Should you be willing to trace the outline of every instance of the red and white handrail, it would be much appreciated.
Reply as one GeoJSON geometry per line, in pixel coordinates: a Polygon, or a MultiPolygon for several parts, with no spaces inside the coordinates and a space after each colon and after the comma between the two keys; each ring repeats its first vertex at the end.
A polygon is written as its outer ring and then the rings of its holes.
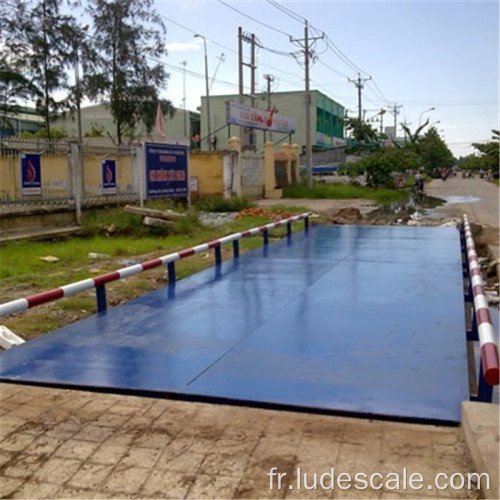
{"type": "Polygon", "coordinates": [[[289,224],[304,219],[308,219],[309,213],[302,214],[287,218],[242,232],[236,233],[187,249],[141,263],[130,266],[96,277],[86,279],[50,290],[19,299],[0,304],[0,317],[20,312],[33,307],[65,297],[134,275],[147,270],[174,262],[183,258],[213,249],[227,243],[233,242],[245,237],[252,236],[262,233],[266,233],[270,229],[289,224]]]}
{"type": "Polygon", "coordinates": [[[483,374],[486,381],[491,386],[499,384],[499,361],[498,350],[495,339],[495,332],[489,310],[489,305],[484,290],[484,286],[477,254],[470,226],[467,215],[463,214],[463,225],[466,249],[473,297],[473,305],[475,310],[482,361],[483,370],[483,374]]]}

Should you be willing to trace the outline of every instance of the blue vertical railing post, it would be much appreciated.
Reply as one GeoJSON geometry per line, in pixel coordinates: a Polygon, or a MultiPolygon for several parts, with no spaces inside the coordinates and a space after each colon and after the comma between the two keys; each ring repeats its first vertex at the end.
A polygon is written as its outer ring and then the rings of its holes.
{"type": "Polygon", "coordinates": [[[291,222],[288,222],[287,225],[287,237],[290,238],[291,238],[292,234],[292,226],[291,222]]]}
{"type": "Polygon", "coordinates": [[[491,402],[493,397],[493,386],[487,383],[484,378],[483,371],[483,362],[481,358],[481,360],[479,371],[479,382],[478,384],[476,400],[484,402],[491,402]]]}
{"type": "Polygon", "coordinates": [[[106,285],[103,284],[96,286],[96,294],[97,310],[98,312],[102,312],[107,310],[107,306],[106,291],[105,286],[106,285]]]}
{"type": "Polygon", "coordinates": [[[463,224],[459,232],[460,236],[461,249],[462,255],[462,268],[464,277],[468,277],[468,258],[466,246],[465,235],[463,224]]]}
{"type": "Polygon", "coordinates": [[[238,258],[239,256],[239,240],[235,240],[232,242],[233,250],[233,256],[234,258],[238,258]]]}
{"type": "Polygon", "coordinates": [[[466,331],[467,335],[467,340],[470,341],[478,341],[479,339],[477,320],[474,304],[472,304],[471,309],[471,329],[466,331]]]}
{"type": "Polygon", "coordinates": [[[175,266],[175,262],[170,262],[167,264],[168,274],[168,279],[169,283],[175,283],[176,279],[176,273],[175,266]]]}
{"type": "Polygon", "coordinates": [[[269,241],[269,233],[267,229],[266,228],[263,232],[263,243],[264,245],[268,245],[269,241]]]}
{"type": "Polygon", "coordinates": [[[304,221],[304,228],[306,233],[308,232],[309,228],[309,216],[305,216],[304,221]]]}
{"type": "Polygon", "coordinates": [[[222,262],[221,248],[220,244],[214,247],[215,261],[215,262],[217,266],[220,266],[222,262]]]}

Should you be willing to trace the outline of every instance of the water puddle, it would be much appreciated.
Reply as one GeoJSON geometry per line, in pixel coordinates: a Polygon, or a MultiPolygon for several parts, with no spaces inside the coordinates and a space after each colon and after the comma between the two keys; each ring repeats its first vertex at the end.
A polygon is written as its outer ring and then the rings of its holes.
{"type": "Polygon", "coordinates": [[[407,200],[393,204],[383,206],[372,212],[368,215],[368,219],[378,219],[397,220],[399,219],[406,220],[410,218],[414,220],[419,220],[425,218],[431,218],[435,216],[432,210],[433,209],[446,203],[444,200],[425,195],[419,203],[410,195],[407,200]]]}
{"type": "Polygon", "coordinates": [[[447,204],[473,203],[481,201],[482,199],[477,197],[471,196],[440,196],[440,198],[444,200],[447,204]]]}

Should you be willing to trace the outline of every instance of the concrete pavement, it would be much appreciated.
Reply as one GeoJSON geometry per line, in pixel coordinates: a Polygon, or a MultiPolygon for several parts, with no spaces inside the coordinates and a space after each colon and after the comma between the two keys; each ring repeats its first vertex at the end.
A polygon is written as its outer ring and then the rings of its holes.
{"type": "Polygon", "coordinates": [[[0,384],[0,498],[346,498],[478,498],[475,487],[436,489],[434,481],[437,474],[467,474],[473,471],[461,428],[378,421],[166,400],[7,384],[0,384]],[[379,489],[379,476],[371,488],[327,489],[305,490],[303,478],[301,489],[297,488],[297,468],[308,475],[309,486],[313,485],[313,474],[330,473],[332,466],[338,474],[389,474],[420,473],[423,477],[423,487],[419,489],[390,489],[394,484],[379,489]],[[271,490],[269,472],[274,467],[284,475],[281,489],[277,489],[276,477],[271,490]]]}

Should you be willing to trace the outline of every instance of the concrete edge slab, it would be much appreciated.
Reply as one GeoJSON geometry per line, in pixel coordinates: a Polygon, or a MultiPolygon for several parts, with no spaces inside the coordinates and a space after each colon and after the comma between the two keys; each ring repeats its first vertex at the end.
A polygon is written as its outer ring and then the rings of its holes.
{"type": "Polygon", "coordinates": [[[500,407],[494,404],[465,401],[462,404],[462,426],[465,438],[476,472],[480,473],[487,473],[490,478],[490,490],[482,489],[482,492],[485,498],[499,499],[499,426],[500,407]]]}

